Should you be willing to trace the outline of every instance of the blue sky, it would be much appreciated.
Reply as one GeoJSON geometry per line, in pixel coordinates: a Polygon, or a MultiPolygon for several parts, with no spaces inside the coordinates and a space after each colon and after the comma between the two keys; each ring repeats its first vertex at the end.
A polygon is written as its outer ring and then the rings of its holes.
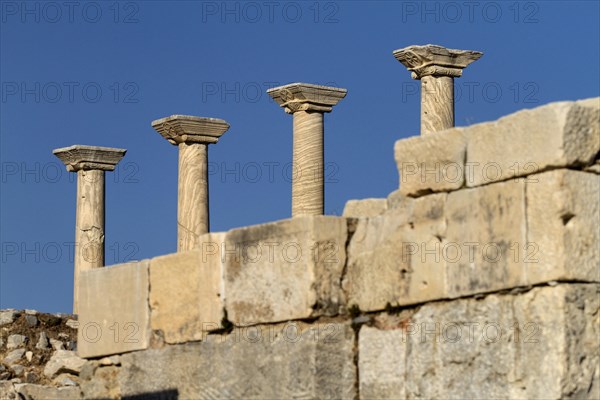
{"type": "Polygon", "coordinates": [[[392,55],[392,51],[409,45],[433,43],[453,48],[483,51],[484,56],[465,70],[462,78],[456,80],[456,125],[465,125],[492,120],[515,111],[555,101],[599,96],[600,11],[599,2],[504,2],[371,2],[353,1],[293,2],[149,1],[44,2],[1,1],[0,82],[1,227],[0,308],[29,308],[50,312],[71,312],[72,303],[73,267],[72,246],[75,222],[75,176],[66,172],[51,150],[80,143],[129,149],[116,172],[106,175],[106,264],[111,264],[176,252],[177,150],[150,127],[152,120],[177,113],[225,119],[232,126],[216,145],[209,147],[211,229],[216,232],[290,217],[291,187],[289,168],[292,151],[292,119],[264,93],[269,87],[295,82],[325,84],[348,89],[348,94],[325,119],[326,214],[341,214],[346,200],[385,196],[398,187],[398,175],[392,152],[395,140],[419,134],[419,84],[392,55]]]}

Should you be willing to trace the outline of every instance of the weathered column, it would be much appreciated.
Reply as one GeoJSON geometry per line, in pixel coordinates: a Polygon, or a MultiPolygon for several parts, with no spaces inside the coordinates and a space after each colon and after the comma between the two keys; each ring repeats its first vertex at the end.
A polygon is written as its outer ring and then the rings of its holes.
{"type": "Polygon", "coordinates": [[[301,83],[295,83],[267,90],[267,93],[288,113],[293,114],[293,163],[292,186],[292,216],[307,215],[324,215],[324,145],[323,138],[324,134],[323,113],[332,111],[333,107],[346,96],[347,90],[338,88],[301,83]]]}
{"type": "Polygon", "coordinates": [[[449,49],[435,45],[427,45],[423,46],[410,46],[393,52],[395,58],[410,70],[413,79],[421,80],[421,135],[439,131],[454,127],[454,78],[462,76],[462,69],[466,68],[469,64],[479,59],[484,53],[474,51],[449,49]]]}
{"type": "Polygon", "coordinates": [[[178,206],[177,216],[178,232],[178,251],[184,251],[194,249],[199,245],[198,238],[209,231],[209,203],[208,180],[208,145],[217,143],[219,138],[228,130],[229,125],[226,121],[219,119],[180,115],[175,115],[153,121],[152,125],[166,140],[179,147],[178,206]]]}
{"type": "Polygon", "coordinates": [[[81,271],[104,266],[105,220],[104,206],[105,202],[105,171],[113,171],[118,163],[126,153],[125,149],[110,148],[94,146],[75,145],[70,147],[57,149],[52,152],[65,164],[68,171],[77,173],[77,193],[74,267],[74,296],[73,311],[76,315],[78,311],[78,287],[79,275],[81,271]]]}

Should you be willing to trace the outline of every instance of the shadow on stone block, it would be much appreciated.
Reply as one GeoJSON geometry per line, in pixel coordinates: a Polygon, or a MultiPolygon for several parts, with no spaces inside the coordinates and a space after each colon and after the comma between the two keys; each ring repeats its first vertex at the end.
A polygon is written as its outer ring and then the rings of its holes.
{"type": "Polygon", "coordinates": [[[157,391],[137,394],[135,395],[130,395],[122,397],[122,400],[179,400],[179,391],[176,389],[169,389],[167,390],[157,391]]]}

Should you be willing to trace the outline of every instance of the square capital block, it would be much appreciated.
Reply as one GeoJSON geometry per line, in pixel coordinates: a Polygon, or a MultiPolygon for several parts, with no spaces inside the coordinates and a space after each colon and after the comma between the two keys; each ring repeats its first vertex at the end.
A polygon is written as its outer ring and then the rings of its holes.
{"type": "Polygon", "coordinates": [[[72,146],[53,150],[53,154],[61,160],[66,166],[68,172],[75,172],[79,170],[94,170],[113,171],[120,160],[124,157],[126,150],[124,149],[82,145],[74,145],[72,146]]]}
{"type": "Polygon", "coordinates": [[[393,51],[394,57],[406,67],[410,71],[413,79],[420,79],[425,76],[431,75],[436,76],[441,76],[460,77],[464,68],[481,57],[484,53],[476,51],[450,49],[436,45],[429,44],[421,46],[415,45],[393,51]]]}
{"type": "Polygon", "coordinates": [[[303,83],[294,83],[270,89],[266,92],[288,113],[293,113],[297,111],[331,112],[334,106],[338,104],[347,94],[347,89],[303,83]]]}
{"type": "Polygon", "coordinates": [[[193,143],[212,144],[217,143],[219,138],[229,129],[230,125],[225,121],[221,119],[182,115],[174,115],[152,121],[152,127],[163,137],[172,144],[177,145],[181,143],[193,143]]]}

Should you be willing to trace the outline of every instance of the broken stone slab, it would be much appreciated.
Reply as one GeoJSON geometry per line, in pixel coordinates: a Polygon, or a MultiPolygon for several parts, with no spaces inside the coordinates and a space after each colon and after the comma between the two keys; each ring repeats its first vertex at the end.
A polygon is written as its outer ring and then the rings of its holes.
{"type": "Polygon", "coordinates": [[[38,349],[45,349],[49,348],[50,344],[49,343],[48,337],[45,331],[42,331],[39,336],[39,339],[35,347],[38,349]]]}
{"type": "Polygon", "coordinates": [[[44,368],[44,375],[50,379],[52,379],[61,373],[66,373],[79,374],[86,360],[77,356],[74,352],[65,350],[56,350],[44,368]]]}
{"type": "Polygon", "coordinates": [[[404,196],[416,197],[437,192],[446,192],[459,189],[464,185],[465,175],[465,157],[467,146],[467,139],[463,128],[452,128],[435,134],[398,140],[394,148],[396,161],[400,177],[399,191],[404,196]]]}
{"type": "Polygon", "coordinates": [[[103,358],[98,361],[101,366],[119,365],[121,364],[120,357],[119,355],[114,355],[112,356],[103,358]]]}
{"type": "Polygon", "coordinates": [[[12,371],[15,377],[21,377],[23,374],[25,370],[25,367],[21,365],[17,364],[14,364],[10,366],[10,368],[12,371]]]}
{"type": "Polygon", "coordinates": [[[387,210],[387,199],[383,199],[369,198],[371,199],[353,200],[349,200],[344,207],[343,216],[349,218],[373,217],[379,215],[383,213],[387,210]]]}
{"type": "Polygon", "coordinates": [[[202,339],[204,331],[221,329],[224,315],[224,299],[222,279],[222,273],[221,250],[225,241],[225,233],[211,233],[200,236],[198,240],[199,246],[198,250],[187,251],[154,258],[150,263],[150,288],[151,326],[153,330],[161,330],[166,343],[178,343],[202,339]]]}
{"type": "Polygon", "coordinates": [[[28,326],[30,327],[34,327],[38,325],[38,320],[36,316],[34,315],[25,315],[25,320],[28,326]]]}
{"type": "Polygon", "coordinates": [[[25,354],[26,358],[28,362],[32,362],[31,361],[33,357],[33,352],[31,351],[27,351],[25,354]]]}
{"type": "Polygon", "coordinates": [[[532,109],[520,111],[491,122],[474,125],[467,128],[468,143],[466,158],[468,169],[466,173],[466,184],[470,187],[478,186],[515,177],[530,175],[552,168],[576,167],[580,168],[593,164],[596,156],[600,150],[600,111],[597,98],[574,102],[556,102],[532,109]]]}
{"type": "Polygon", "coordinates": [[[554,287],[540,287],[519,295],[489,295],[481,299],[468,298],[428,304],[422,307],[396,328],[388,327],[384,330],[363,326],[359,333],[359,374],[361,398],[388,398],[392,389],[398,398],[501,398],[521,399],[538,398],[598,398],[600,391],[600,375],[598,367],[600,360],[598,318],[600,305],[599,286],[594,284],[560,284],[554,287]]]}
{"type": "Polygon", "coordinates": [[[17,349],[10,352],[7,355],[3,360],[3,363],[7,365],[11,365],[16,362],[22,358],[26,351],[27,350],[20,348],[22,349],[17,349]]]}
{"type": "Polygon", "coordinates": [[[395,306],[412,304],[445,297],[445,270],[436,259],[435,254],[424,257],[429,249],[438,250],[441,238],[445,236],[446,226],[444,211],[447,194],[441,193],[416,198],[408,198],[396,207],[377,217],[359,220],[348,246],[348,261],[342,285],[347,295],[347,302],[349,307],[357,306],[362,311],[384,310],[388,305],[395,306]]]}
{"type": "Polygon", "coordinates": [[[39,383],[41,379],[40,380],[40,376],[35,372],[33,371],[26,371],[24,375],[25,384],[26,383],[39,383]]]}
{"type": "MultiPolygon", "coordinates": [[[[174,396],[175,388],[179,398],[233,398],[264,399],[309,398],[353,399],[357,396],[355,383],[356,373],[354,362],[354,334],[349,324],[333,323],[306,324],[299,321],[281,324],[235,329],[227,335],[207,335],[205,341],[170,346],[125,354],[121,357],[122,365],[116,378],[121,396],[141,397],[154,392],[174,396]]],[[[82,382],[83,397],[88,396],[88,388],[98,381],[97,377],[91,381],[82,382]]]]}
{"type": "Polygon", "coordinates": [[[313,317],[323,315],[335,315],[343,310],[345,302],[340,282],[346,259],[345,247],[348,233],[346,218],[327,216],[299,216],[291,219],[231,230],[227,233],[225,243],[222,249],[224,261],[224,292],[228,319],[235,325],[242,326],[313,317]]]}
{"type": "Polygon", "coordinates": [[[6,325],[12,323],[19,316],[19,312],[15,310],[10,309],[8,310],[0,311],[0,326],[6,325]]]}
{"type": "Polygon", "coordinates": [[[81,393],[79,387],[63,387],[59,388],[27,383],[20,383],[14,385],[18,398],[36,400],[49,399],[72,400],[81,400],[81,393]]]}
{"type": "Polygon", "coordinates": [[[66,326],[67,326],[73,329],[77,329],[79,325],[79,322],[77,320],[69,319],[66,322],[66,326]]]}
{"type": "Polygon", "coordinates": [[[525,253],[528,248],[526,231],[527,227],[525,184],[523,180],[512,180],[470,189],[465,189],[448,194],[445,212],[448,224],[446,237],[440,245],[439,260],[441,266],[445,265],[448,285],[447,292],[450,297],[457,297],[528,285],[525,253]]]}
{"type": "Polygon", "coordinates": [[[600,176],[592,173],[561,169],[530,176],[526,181],[528,242],[528,247],[523,249],[526,262],[529,284],[536,284],[553,280],[560,281],[579,281],[600,282],[600,252],[598,244],[600,240],[600,207],[599,203],[600,185],[600,176]]]}
{"type": "Polygon", "coordinates": [[[27,336],[19,334],[14,334],[9,336],[8,336],[6,345],[7,349],[14,349],[18,347],[24,346],[28,341],[28,340],[27,336]]]}
{"type": "MultiPolygon", "coordinates": [[[[5,399],[18,399],[18,395],[14,389],[12,382],[0,379],[0,398],[5,399]]],[[[0,376],[1,378],[2,374],[0,371],[0,376]]]]}
{"type": "Polygon", "coordinates": [[[78,378],[70,374],[66,373],[61,373],[53,379],[53,383],[58,386],[64,387],[65,386],[78,386],[78,378]]]}
{"type": "Polygon", "coordinates": [[[103,356],[148,348],[150,335],[149,298],[149,260],[124,264],[82,272],[80,280],[81,289],[77,346],[77,350],[80,357],[87,358],[103,356]]]}
{"type": "Polygon", "coordinates": [[[64,344],[62,341],[54,339],[49,339],[50,344],[54,350],[65,350],[64,344]]]}

